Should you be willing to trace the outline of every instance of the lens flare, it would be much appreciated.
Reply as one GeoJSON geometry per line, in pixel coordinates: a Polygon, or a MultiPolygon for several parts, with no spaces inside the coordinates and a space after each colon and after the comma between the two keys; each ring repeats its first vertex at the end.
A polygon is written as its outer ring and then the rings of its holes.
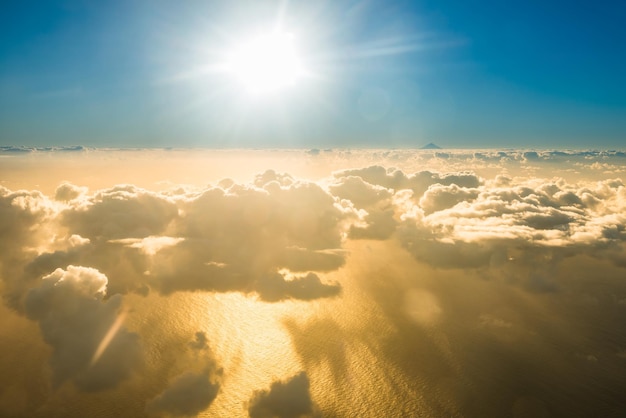
{"type": "Polygon", "coordinates": [[[127,315],[128,311],[126,310],[122,310],[117,317],[98,346],[98,347],[94,354],[90,363],[90,367],[94,366],[98,361],[109,345],[119,330],[123,323],[127,315]]]}

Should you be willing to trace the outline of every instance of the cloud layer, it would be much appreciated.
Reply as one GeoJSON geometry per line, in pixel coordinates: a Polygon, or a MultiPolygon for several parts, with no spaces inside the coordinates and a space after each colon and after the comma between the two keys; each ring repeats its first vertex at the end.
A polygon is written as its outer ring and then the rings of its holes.
{"type": "MultiPolygon", "coordinates": [[[[626,254],[626,185],[623,153],[586,151],[337,151],[298,154],[302,165],[339,168],[312,179],[294,176],[275,169],[263,171],[245,182],[224,178],[209,185],[170,184],[162,189],[125,184],[96,188],[76,180],[61,182],[54,192],[0,188],[0,271],[2,298],[12,314],[35,323],[50,376],[51,392],[86,400],[87,396],[117,397],[126,390],[137,400],[128,415],[189,416],[230,412],[254,417],[364,414],[388,403],[388,413],[439,416],[526,416],[588,414],[601,407],[609,414],[620,408],[619,381],[625,370],[626,254]],[[200,318],[192,341],[172,325],[176,315],[165,310],[156,318],[145,318],[141,300],[167,307],[170,300],[193,294],[226,304],[232,294],[243,295],[249,318],[238,318],[225,307],[189,314],[200,318]],[[242,333],[236,321],[253,321],[261,332],[284,341],[267,352],[280,352],[273,369],[266,365],[252,372],[244,367],[252,352],[263,351],[242,336],[238,347],[228,347],[227,335],[242,333]],[[354,393],[370,393],[373,386],[380,387],[380,404],[354,404],[354,393]],[[254,386],[234,387],[246,369],[254,386]],[[162,327],[154,336],[147,331],[150,320],[162,327]],[[585,391],[592,394],[587,404],[575,400],[585,391]],[[544,391],[541,381],[548,381],[555,392],[544,391]],[[423,398],[423,388],[437,388],[423,398]],[[542,364],[555,375],[545,377],[542,364]],[[155,377],[151,386],[142,375],[155,377]]],[[[48,395],[45,405],[37,404],[21,416],[40,416],[54,410],[57,395],[48,395]]],[[[7,401],[0,397],[0,416],[7,401]]]]}
{"type": "Polygon", "coordinates": [[[122,296],[116,295],[106,301],[102,300],[106,293],[107,277],[95,269],[69,265],[66,270],[58,269],[42,278],[39,285],[28,292],[25,301],[25,306],[28,317],[38,322],[44,339],[53,349],[50,361],[55,385],[59,385],[71,378],[82,391],[97,391],[114,387],[121,381],[129,377],[130,373],[141,364],[141,352],[138,335],[127,331],[121,324],[122,316],[121,310],[122,296]]]}

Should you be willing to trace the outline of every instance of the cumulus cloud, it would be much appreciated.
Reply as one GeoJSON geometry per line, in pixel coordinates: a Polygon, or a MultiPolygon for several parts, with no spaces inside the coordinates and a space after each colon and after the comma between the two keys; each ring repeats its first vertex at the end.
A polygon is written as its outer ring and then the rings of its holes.
{"type": "Polygon", "coordinates": [[[167,389],[147,404],[145,411],[152,415],[187,416],[194,416],[210,406],[210,405],[218,394],[220,385],[211,378],[210,373],[202,372],[197,373],[189,372],[180,376],[175,380],[171,384],[167,389]]]}
{"type": "Polygon", "coordinates": [[[37,255],[41,248],[52,240],[55,233],[55,225],[56,209],[53,203],[41,192],[24,190],[12,191],[0,186],[0,274],[7,287],[3,295],[10,306],[20,309],[21,300],[25,287],[21,279],[23,266],[37,255]]]}
{"type": "Polygon", "coordinates": [[[71,206],[61,214],[63,224],[74,233],[93,240],[98,239],[102,240],[128,238],[141,238],[162,233],[165,228],[174,218],[177,214],[176,205],[164,196],[141,189],[131,185],[126,185],[100,191],[86,199],[71,206]]]}
{"type": "Polygon", "coordinates": [[[28,262],[23,268],[21,279],[23,284],[30,284],[38,277],[57,268],[63,268],[68,265],[81,265],[93,267],[106,274],[108,279],[108,294],[126,293],[131,291],[145,293],[145,273],[148,268],[149,259],[143,245],[143,241],[105,240],[98,238],[89,239],[73,234],[67,240],[68,246],[53,251],[41,253],[28,262]],[[110,260],[117,260],[113,264],[110,260]]]}
{"type": "Polygon", "coordinates": [[[478,197],[478,189],[460,187],[454,183],[450,185],[434,184],[429,187],[419,201],[420,206],[424,211],[426,215],[439,211],[450,208],[461,202],[470,202],[478,197]]]}
{"type": "Polygon", "coordinates": [[[335,182],[329,186],[329,190],[337,197],[350,201],[356,208],[361,210],[358,222],[351,225],[348,237],[355,239],[386,239],[392,236],[402,215],[394,206],[395,195],[405,190],[410,190],[412,199],[418,201],[422,199],[426,210],[431,210],[436,198],[439,205],[446,204],[451,205],[460,199],[472,197],[476,192],[466,190],[480,186],[481,179],[471,172],[445,173],[439,173],[427,171],[422,171],[411,174],[405,174],[402,170],[377,166],[371,166],[367,168],[343,170],[334,173],[335,182]],[[448,194],[444,194],[440,189],[449,186],[448,194]],[[428,196],[422,197],[431,187],[435,187],[428,196]]]}
{"type": "MultiPolygon", "coordinates": [[[[251,186],[222,181],[222,187],[210,187],[203,190],[180,190],[168,193],[155,193],[129,185],[97,191],[91,196],[81,189],[66,183],[57,189],[57,199],[63,203],[51,217],[57,224],[58,233],[68,236],[66,244],[54,246],[54,251],[44,251],[27,259],[22,276],[24,282],[70,264],[91,266],[105,273],[109,278],[109,293],[125,293],[131,291],[145,294],[150,287],[164,293],[193,290],[257,292],[265,300],[279,300],[289,298],[307,299],[337,295],[339,284],[324,284],[318,273],[336,270],[345,263],[345,254],[341,249],[346,209],[337,204],[336,199],[317,184],[295,180],[289,175],[268,171],[257,176],[251,186]],[[283,269],[301,273],[302,279],[288,280],[278,272],[283,269]]],[[[32,223],[47,223],[41,219],[33,218],[32,223]]],[[[38,194],[36,199],[45,200],[45,196],[38,194]]],[[[12,235],[27,230],[27,225],[12,235]]]]}
{"type": "Polygon", "coordinates": [[[209,407],[220,392],[222,371],[218,366],[209,347],[207,334],[200,331],[195,334],[195,339],[187,344],[192,353],[188,353],[192,363],[198,371],[188,371],[175,378],[164,391],[148,402],[145,409],[148,414],[155,416],[175,416],[179,417],[194,416],[198,414],[209,407]]]}
{"type": "Polygon", "coordinates": [[[38,191],[27,191],[23,190],[13,191],[0,186],[0,229],[3,238],[0,242],[0,258],[5,266],[14,260],[18,260],[23,256],[29,256],[46,239],[47,225],[54,219],[55,211],[52,202],[42,193],[38,191]]]}
{"type": "Polygon", "coordinates": [[[449,185],[454,184],[458,186],[467,188],[478,187],[480,183],[480,179],[475,174],[470,172],[440,173],[428,171],[422,171],[407,175],[402,170],[391,168],[387,168],[380,166],[371,166],[366,168],[345,170],[336,172],[335,177],[340,178],[352,176],[359,177],[368,183],[390,189],[396,190],[409,189],[413,191],[416,198],[421,197],[426,190],[433,184],[449,185]]]}
{"type": "MultiPolygon", "coordinates": [[[[238,291],[258,294],[262,300],[307,299],[338,295],[339,284],[325,282],[322,273],[335,271],[345,264],[344,239],[397,239],[417,258],[441,266],[481,267],[511,258],[516,247],[587,248],[591,251],[612,246],[613,250],[603,255],[621,264],[624,258],[615,244],[624,241],[624,186],[620,179],[570,183],[563,179],[516,178],[501,174],[485,179],[470,171],[441,172],[427,171],[408,172],[378,165],[337,171],[325,187],[271,170],[257,175],[250,184],[240,184],[230,180],[220,182],[218,187],[153,192],[130,185],[118,186],[88,194],[86,189],[65,182],[57,188],[54,201],[39,192],[14,192],[2,189],[4,232],[13,239],[1,241],[6,247],[2,256],[5,281],[16,289],[5,294],[17,307],[27,285],[21,286],[55,269],[71,264],[95,267],[107,275],[109,293],[139,292],[145,295],[150,287],[164,294],[180,291],[238,291]],[[299,275],[288,277],[283,271],[292,271],[299,275]]],[[[616,154],[524,151],[450,153],[448,160],[497,158],[515,161],[549,161],[565,158],[624,158],[616,154]]],[[[401,162],[401,151],[395,158],[401,162]]]]}
{"type": "Polygon", "coordinates": [[[25,301],[26,312],[29,317],[38,322],[44,339],[53,349],[50,364],[52,368],[54,383],[59,385],[68,380],[72,380],[79,389],[86,391],[96,391],[114,387],[129,376],[140,364],[141,358],[138,335],[127,331],[120,323],[123,319],[121,310],[122,298],[118,295],[105,300],[107,277],[96,269],[71,265],[64,269],[58,269],[41,279],[41,283],[27,293],[25,301]]]}
{"type": "MultiPolygon", "coordinates": [[[[591,252],[612,246],[613,250],[602,255],[622,264],[624,258],[615,244],[624,241],[624,186],[620,179],[571,183],[562,179],[514,178],[499,174],[487,180],[470,171],[443,172],[425,171],[406,173],[400,169],[373,166],[337,171],[325,186],[269,170],[256,176],[249,185],[223,180],[218,187],[153,192],[130,185],[118,186],[88,194],[86,189],[65,182],[57,188],[54,201],[39,192],[12,192],[3,188],[4,231],[14,239],[3,256],[4,277],[16,289],[5,294],[17,306],[30,282],[55,269],[71,264],[95,267],[107,275],[109,293],[146,292],[151,288],[165,294],[180,291],[238,291],[258,294],[262,300],[273,301],[292,298],[305,300],[339,295],[340,284],[326,282],[322,273],[335,271],[343,266],[347,253],[342,250],[344,239],[398,239],[416,258],[444,267],[481,267],[512,258],[516,248],[549,246],[556,252],[559,248],[588,247],[591,252]]],[[[474,153],[472,159],[489,155],[520,161],[562,159],[562,154],[534,152],[474,153]]],[[[449,159],[460,158],[459,154],[451,153],[449,159]]]]}
{"type": "Polygon", "coordinates": [[[335,174],[339,181],[330,185],[329,189],[333,195],[343,199],[349,200],[356,207],[360,209],[368,208],[376,205],[380,202],[389,199],[392,195],[392,191],[384,187],[366,182],[362,177],[351,175],[344,176],[339,174],[335,174]]]}
{"type": "Polygon", "coordinates": [[[309,380],[305,372],[301,372],[286,381],[277,381],[272,384],[269,390],[256,391],[249,402],[248,413],[251,418],[292,418],[318,416],[315,406],[311,398],[309,390],[309,380]]]}
{"type": "MultiPolygon", "coordinates": [[[[362,208],[372,212],[364,216],[365,228],[355,223],[352,230],[376,228],[376,214],[389,233],[377,237],[371,233],[368,238],[386,238],[393,235],[419,259],[443,267],[481,267],[503,258],[513,258],[505,255],[520,247],[549,247],[564,254],[573,254],[572,249],[586,247],[593,252],[623,242],[625,236],[621,226],[624,221],[623,183],[619,180],[570,183],[562,179],[542,179],[534,177],[514,180],[499,174],[492,180],[486,180],[470,174],[439,174],[423,172],[408,175],[399,170],[373,166],[365,169],[348,170],[334,174],[340,184],[329,187],[332,192],[343,198],[350,196],[346,191],[359,182],[355,178],[370,185],[370,189],[360,184],[362,196],[368,196],[367,205],[359,201],[362,208]],[[384,219],[371,204],[377,199],[392,202],[391,214],[384,219]],[[366,193],[373,187],[382,187],[394,196],[366,193]],[[412,192],[408,195],[402,189],[412,192]]],[[[519,158],[536,160],[541,158],[540,154],[527,152],[519,158]]]]}
{"type": "MultiPolygon", "coordinates": [[[[381,166],[336,171],[326,188],[270,170],[260,174],[248,185],[223,180],[219,187],[153,192],[130,185],[100,190],[90,195],[85,188],[64,183],[56,189],[55,203],[40,193],[3,191],[7,235],[22,246],[10,245],[3,257],[22,257],[20,262],[2,263],[16,272],[4,275],[26,282],[68,264],[91,266],[107,274],[110,293],[138,292],[144,294],[151,288],[166,294],[177,291],[201,290],[257,293],[262,299],[274,300],[331,296],[337,294],[337,284],[325,283],[320,273],[338,270],[345,262],[346,253],[341,251],[344,239],[398,239],[417,257],[440,264],[476,266],[485,265],[500,256],[503,241],[515,245],[600,245],[623,240],[623,216],[619,215],[624,199],[619,180],[583,184],[533,178],[520,181],[501,175],[487,180],[469,171],[442,172],[426,171],[410,172],[381,166]],[[57,243],[27,256],[24,251],[46,240],[28,233],[36,224],[39,236],[47,231],[56,236],[57,243]],[[285,270],[301,274],[300,286],[280,272],[285,270]],[[65,245],[57,237],[66,236],[65,245]]],[[[494,156],[520,161],[562,158],[558,153],[483,152],[471,154],[472,159],[494,156]]],[[[451,152],[448,159],[462,158],[462,154],[451,152]]]]}
{"type": "Polygon", "coordinates": [[[329,185],[329,191],[335,196],[347,202],[358,211],[354,213],[359,222],[351,223],[348,236],[353,239],[385,239],[390,237],[396,227],[392,199],[394,191],[379,185],[375,185],[367,182],[361,177],[350,175],[344,177],[337,173],[335,182],[329,185]]]}
{"type": "Polygon", "coordinates": [[[55,192],[55,200],[67,202],[76,199],[87,192],[87,187],[80,187],[67,182],[63,182],[62,184],[58,186],[55,192]]]}
{"type": "Polygon", "coordinates": [[[343,211],[329,194],[316,184],[297,181],[286,175],[279,175],[270,171],[255,178],[255,186],[231,185],[228,189],[212,188],[195,195],[179,198],[181,214],[173,224],[171,230],[174,235],[185,239],[178,244],[163,250],[150,263],[151,284],[165,293],[181,290],[203,290],[257,292],[264,298],[271,293],[273,300],[288,298],[309,299],[337,294],[337,284],[324,285],[315,272],[336,270],[344,264],[345,254],[341,252],[343,211]],[[279,271],[283,269],[310,274],[288,282],[279,271]]]}
{"type": "Polygon", "coordinates": [[[442,208],[422,218],[421,223],[434,229],[439,228],[451,239],[468,242],[494,239],[523,240],[530,244],[559,246],[581,244],[593,246],[607,241],[604,231],[613,228],[620,222],[613,213],[607,219],[604,215],[604,208],[597,206],[596,201],[602,200],[608,203],[614,199],[619,199],[621,184],[596,184],[594,190],[584,186],[559,182],[547,182],[539,184],[534,180],[530,183],[505,187],[484,187],[479,189],[475,199],[462,201],[452,207],[442,208]]]}

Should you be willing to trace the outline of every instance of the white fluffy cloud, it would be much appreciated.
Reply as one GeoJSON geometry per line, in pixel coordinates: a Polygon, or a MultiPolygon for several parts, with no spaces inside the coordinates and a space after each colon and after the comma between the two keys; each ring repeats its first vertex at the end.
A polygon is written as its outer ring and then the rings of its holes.
{"type": "Polygon", "coordinates": [[[12,191],[0,186],[0,270],[1,278],[7,286],[3,295],[10,305],[19,309],[20,301],[24,291],[24,285],[21,279],[23,266],[38,254],[40,247],[45,247],[55,234],[56,227],[55,222],[56,211],[53,203],[43,193],[36,191],[12,191]]]}
{"type": "Polygon", "coordinates": [[[52,347],[53,351],[50,362],[53,372],[53,379],[57,386],[71,378],[79,389],[87,391],[96,391],[114,387],[121,381],[127,378],[140,363],[141,359],[138,335],[129,332],[120,324],[123,319],[121,309],[122,299],[119,295],[103,300],[106,293],[107,277],[95,269],[69,265],[66,270],[58,269],[43,278],[40,283],[26,294],[25,305],[27,315],[38,322],[44,339],[52,347]]]}
{"type": "MultiPolygon", "coordinates": [[[[151,288],[166,294],[177,291],[201,290],[255,293],[265,300],[308,299],[338,295],[340,284],[325,282],[323,273],[338,270],[345,262],[343,239],[397,239],[418,258],[442,266],[481,266],[503,257],[515,246],[588,247],[592,250],[624,241],[625,192],[621,180],[570,183],[562,179],[521,178],[499,175],[485,179],[470,171],[443,172],[425,171],[407,173],[399,169],[372,166],[337,171],[326,187],[269,170],[257,176],[250,185],[223,180],[218,187],[153,192],[130,185],[118,186],[89,194],[86,189],[65,182],[56,190],[55,202],[39,192],[12,192],[3,188],[5,233],[3,261],[5,281],[10,281],[16,306],[25,288],[14,283],[29,283],[57,268],[72,264],[94,267],[107,275],[109,292],[146,292],[151,288]],[[295,273],[287,278],[282,271],[295,273]],[[58,237],[67,237],[64,245],[58,237]]],[[[527,162],[589,157],[585,155],[551,153],[481,152],[472,154],[450,153],[447,160],[470,159],[527,162]]],[[[622,263],[618,250],[605,256],[622,263]]]]}
{"type": "Polygon", "coordinates": [[[414,192],[415,198],[419,198],[432,185],[438,184],[443,185],[455,185],[466,188],[478,187],[480,184],[480,180],[473,172],[463,172],[441,173],[426,171],[421,171],[406,175],[402,170],[391,168],[387,168],[380,166],[371,166],[366,168],[345,170],[334,173],[336,178],[343,178],[352,176],[361,178],[368,183],[394,190],[410,189],[414,192]]]}
{"type": "Polygon", "coordinates": [[[203,290],[257,292],[263,298],[274,300],[289,298],[308,299],[338,294],[338,284],[325,285],[314,272],[336,271],[344,262],[345,254],[340,251],[343,213],[333,198],[319,186],[313,183],[297,181],[288,176],[269,171],[257,177],[253,187],[229,183],[227,189],[211,188],[194,195],[178,196],[181,214],[171,226],[169,233],[184,240],[178,244],[165,249],[152,259],[150,268],[150,284],[165,293],[181,290],[203,290]],[[287,282],[280,271],[284,269],[309,274],[287,282]]]}
{"type": "MultiPolygon", "coordinates": [[[[94,195],[73,204],[61,214],[63,224],[75,234],[94,240],[98,239],[102,240],[128,238],[142,238],[162,233],[168,224],[177,214],[176,205],[164,196],[141,189],[131,185],[123,185],[100,191],[94,195]]],[[[70,186],[66,184],[57,189],[57,194],[70,186]]]]}
{"type": "MultiPolygon", "coordinates": [[[[618,179],[594,182],[582,181],[570,183],[562,179],[514,178],[498,175],[491,179],[483,179],[471,173],[433,173],[428,171],[406,174],[402,170],[373,166],[363,169],[354,169],[337,172],[329,190],[341,200],[357,196],[352,203],[359,211],[359,219],[351,227],[349,237],[377,239],[396,238],[419,259],[441,267],[479,267],[487,265],[500,258],[513,259],[514,248],[549,247],[554,251],[561,249],[564,254],[571,254],[574,247],[597,253],[608,246],[617,245],[626,239],[624,228],[626,205],[624,184],[618,179]]],[[[539,160],[546,155],[528,152],[521,155],[520,160],[539,160]]]]}
{"type": "MultiPolygon", "coordinates": [[[[2,190],[2,265],[7,289],[4,296],[18,309],[26,289],[42,276],[71,264],[93,267],[107,275],[109,293],[148,292],[151,288],[165,294],[180,291],[237,291],[257,294],[262,300],[275,301],[290,298],[308,300],[339,295],[341,284],[326,281],[323,274],[343,267],[347,254],[342,248],[345,239],[396,239],[418,259],[442,267],[481,267],[516,260],[526,262],[528,257],[515,253],[520,248],[549,247],[565,256],[584,250],[621,264],[626,262],[620,247],[626,236],[626,193],[622,180],[578,181],[509,176],[504,169],[489,179],[468,171],[443,172],[421,171],[411,173],[378,165],[337,171],[325,185],[301,180],[270,170],[256,176],[250,185],[224,179],[217,187],[173,189],[167,192],[152,192],[129,184],[89,193],[86,188],[64,183],[57,188],[54,200],[38,192],[2,190]]],[[[612,154],[541,152],[507,152],[449,153],[446,161],[482,161],[495,159],[506,167],[506,162],[547,164],[567,158],[623,158],[612,154]]],[[[430,154],[417,155],[422,160],[430,154]]]]}
{"type": "Polygon", "coordinates": [[[109,291],[113,293],[135,291],[143,294],[151,287],[162,293],[195,290],[256,292],[261,298],[274,301],[288,298],[309,299],[336,295],[340,291],[337,283],[325,284],[319,274],[340,268],[345,263],[345,253],[341,251],[345,211],[330,194],[314,183],[297,181],[287,175],[268,171],[254,179],[253,185],[242,185],[226,180],[219,186],[197,191],[178,190],[171,193],[156,193],[128,185],[98,191],[92,195],[65,183],[57,191],[57,199],[65,201],[55,214],[62,227],[59,232],[69,236],[67,245],[31,258],[24,269],[24,277],[32,280],[52,270],[72,264],[93,266],[109,277],[109,291]],[[301,274],[288,280],[279,272],[286,269],[301,274]]]}

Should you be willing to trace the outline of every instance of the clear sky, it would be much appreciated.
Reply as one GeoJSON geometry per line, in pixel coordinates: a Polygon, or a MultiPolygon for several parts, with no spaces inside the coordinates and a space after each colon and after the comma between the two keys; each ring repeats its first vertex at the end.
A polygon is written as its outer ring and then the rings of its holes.
{"type": "Polygon", "coordinates": [[[618,1],[525,1],[521,2],[440,0],[404,1],[215,1],[78,1],[3,1],[0,10],[0,145],[48,146],[73,145],[128,147],[419,147],[431,141],[446,147],[625,148],[626,140],[626,3],[618,1]],[[306,73],[292,84],[271,95],[251,96],[222,66],[239,44],[278,27],[290,34],[306,73]]]}

